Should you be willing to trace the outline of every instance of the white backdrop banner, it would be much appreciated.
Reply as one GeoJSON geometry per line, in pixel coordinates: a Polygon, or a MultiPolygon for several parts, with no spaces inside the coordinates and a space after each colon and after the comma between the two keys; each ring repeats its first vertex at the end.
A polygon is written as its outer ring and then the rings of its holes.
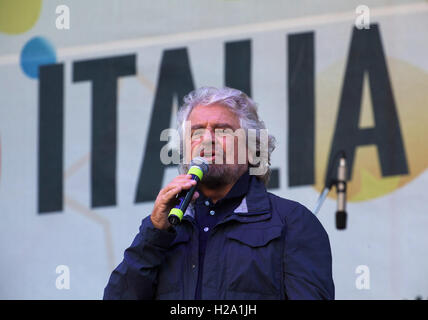
{"type": "Polygon", "coordinates": [[[160,139],[161,130],[175,127],[175,114],[185,94],[200,86],[235,87],[249,94],[258,104],[260,114],[278,145],[272,156],[273,173],[268,190],[278,195],[300,202],[312,210],[324,185],[327,168],[339,150],[345,150],[348,160],[348,219],[345,231],[335,227],[336,198],[333,189],[317,216],[329,234],[333,256],[333,271],[337,299],[403,299],[428,298],[428,260],[426,256],[428,217],[425,188],[428,184],[427,110],[428,92],[428,5],[424,2],[372,1],[361,7],[357,2],[332,1],[329,8],[319,2],[272,1],[261,7],[258,1],[195,1],[154,4],[150,1],[51,1],[28,1],[23,11],[21,2],[0,1],[0,12],[9,12],[0,22],[0,253],[0,299],[100,299],[111,272],[123,258],[123,252],[131,243],[143,218],[150,214],[157,192],[177,174],[177,167],[162,165],[159,151],[168,143],[160,139]]]}

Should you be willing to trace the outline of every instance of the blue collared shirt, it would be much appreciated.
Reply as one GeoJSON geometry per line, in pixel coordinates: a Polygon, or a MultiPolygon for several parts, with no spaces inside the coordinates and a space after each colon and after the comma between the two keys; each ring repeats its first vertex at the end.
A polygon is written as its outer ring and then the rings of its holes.
{"type": "Polygon", "coordinates": [[[199,267],[198,278],[195,297],[198,301],[201,297],[201,287],[203,271],[203,264],[205,256],[206,246],[212,230],[218,222],[222,220],[236,208],[241,202],[248,190],[250,179],[249,171],[247,171],[240,177],[225,197],[219,200],[214,204],[211,199],[207,198],[202,192],[198,190],[200,196],[195,202],[194,206],[195,210],[195,218],[196,224],[199,230],[199,267]]]}

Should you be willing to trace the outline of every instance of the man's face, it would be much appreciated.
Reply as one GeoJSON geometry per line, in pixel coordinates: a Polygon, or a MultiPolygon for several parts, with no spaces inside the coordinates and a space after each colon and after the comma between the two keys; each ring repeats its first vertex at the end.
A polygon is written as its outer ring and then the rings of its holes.
{"type": "Polygon", "coordinates": [[[238,137],[228,134],[224,134],[224,132],[234,133],[239,131],[243,132],[241,128],[238,116],[225,106],[216,104],[207,106],[201,105],[194,108],[187,119],[190,123],[191,129],[191,148],[192,158],[199,156],[206,158],[210,164],[209,174],[205,176],[202,182],[212,186],[230,183],[237,179],[247,168],[246,149],[244,140],[238,141],[238,137]],[[241,158],[239,160],[239,154],[241,154],[241,158]],[[219,134],[222,130],[223,134],[219,134]]]}

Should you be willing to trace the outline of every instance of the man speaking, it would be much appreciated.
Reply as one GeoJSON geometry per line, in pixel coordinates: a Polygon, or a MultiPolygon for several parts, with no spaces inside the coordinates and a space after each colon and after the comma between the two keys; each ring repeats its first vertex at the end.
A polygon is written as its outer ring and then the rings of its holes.
{"type": "Polygon", "coordinates": [[[334,299],[334,284],[332,278],[332,259],[328,235],[316,217],[304,206],[296,202],[279,197],[265,190],[270,174],[269,164],[275,141],[267,132],[264,124],[258,116],[255,103],[244,93],[236,89],[203,87],[192,92],[184,98],[184,104],[178,112],[178,129],[182,140],[180,146],[181,162],[178,167],[181,173],[159,192],[151,214],[143,220],[138,233],[130,247],[124,251],[124,259],[112,273],[104,292],[104,299],[231,299],[248,300],[271,299],[334,299]],[[173,226],[168,218],[172,208],[179,206],[179,195],[184,195],[190,189],[195,190],[192,201],[173,226]],[[203,157],[209,165],[206,173],[198,179],[194,179],[194,175],[188,174],[190,158],[203,157]]]}

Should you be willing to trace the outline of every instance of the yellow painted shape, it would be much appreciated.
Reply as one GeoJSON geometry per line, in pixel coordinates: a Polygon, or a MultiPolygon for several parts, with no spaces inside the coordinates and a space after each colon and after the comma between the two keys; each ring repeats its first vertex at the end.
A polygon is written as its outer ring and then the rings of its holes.
{"type": "Polygon", "coordinates": [[[373,175],[366,169],[362,168],[360,172],[361,172],[361,181],[360,188],[359,192],[352,196],[349,200],[354,202],[363,201],[377,197],[377,196],[387,194],[395,190],[399,186],[400,176],[378,178],[373,175]]]}
{"type": "Polygon", "coordinates": [[[19,34],[27,31],[32,28],[37,21],[39,17],[41,9],[42,0],[0,0],[0,31],[9,34],[19,34]]]}
{"type": "MultiPolygon", "coordinates": [[[[350,202],[368,200],[383,196],[395,190],[404,186],[416,178],[423,172],[428,169],[428,145],[427,141],[428,131],[428,110],[427,106],[428,96],[428,73],[422,68],[391,57],[387,57],[387,63],[402,136],[408,165],[409,173],[392,177],[382,177],[379,158],[377,149],[374,145],[357,147],[355,155],[352,181],[348,181],[348,198],[350,202]]],[[[317,87],[316,104],[317,108],[316,119],[316,181],[315,188],[319,193],[324,187],[325,173],[336,122],[344,73],[346,68],[346,60],[340,60],[316,75],[317,87]]],[[[369,87],[370,79],[365,76],[363,88],[362,107],[359,124],[361,128],[369,128],[375,125],[371,95],[369,87]]],[[[336,198],[336,192],[329,192],[329,198],[336,198]]]]}

